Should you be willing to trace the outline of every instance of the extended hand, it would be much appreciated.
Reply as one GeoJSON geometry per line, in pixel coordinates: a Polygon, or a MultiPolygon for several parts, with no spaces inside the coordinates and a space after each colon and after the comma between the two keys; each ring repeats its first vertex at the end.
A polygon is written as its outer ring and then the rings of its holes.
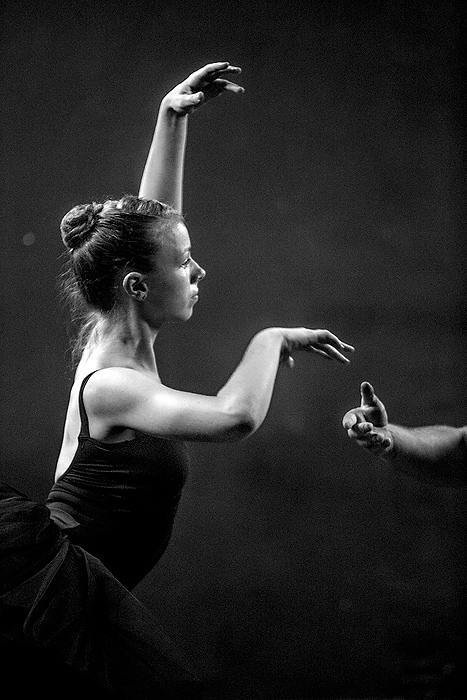
{"type": "Polygon", "coordinates": [[[363,382],[360,387],[361,395],[361,403],[360,407],[352,409],[346,413],[343,419],[343,425],[347,432],[349,437],[355,440],[358,444],[376,455],[380,455],[388,451],[393,446],[393,439],[391,434],[387,427],[388,423],[388,416],[384,405],[381,401],[375,394],[372,385],[367,382],[363,382]]]}
{"type": "Polygon", "coordinates": [[[322,356],[328,359],[334,359],[343,363],[349,363],[349,359],[342,354],[342,352],[354,352],[354,347],[343,342],[336,336],[327,330],[318,329],[314,330],[305,328],[285,328],[280,330],[284,333],[284,342],[281,355],[281,362],[289,367],[293,367],[294,363],[291,353],[294,351],[304,351],[313,352],[322,356]]]}
{"type": "Polygon", "coordinates": [[[165,97],[163,101],[167,107],[182,115],[190,114],[205,102],[225,92],[231,92],[236,94],[244,92],[244,88],[230,81],[226,77],[241,73],[241,68],[233,66],[228,62],[218,62],[209,64],[191,74],[182,82],[170,91],[165,97]]]}

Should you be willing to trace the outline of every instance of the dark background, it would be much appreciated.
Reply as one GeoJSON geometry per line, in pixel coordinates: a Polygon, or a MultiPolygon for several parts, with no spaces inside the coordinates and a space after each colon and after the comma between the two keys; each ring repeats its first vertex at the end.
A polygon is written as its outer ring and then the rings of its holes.
{"type": "Polygon", "coordinates": [[[437,1],[221,3],[171,1],[22,3],[6,0],[2,10],[2,185],[1,280],[2,286],[1,447],[4,479],[41,501],[51,486],[72,375],[66,311],[59,299],[57,282],[63,263],[58,221],[74,204],[137,191],[160,98],[191,71],[215,59],[242,65],[243,97],[224,96],[190,117],[184,207],[197,259],[208,271],[192,322],[166,329],[156,343],[162,378],[173,387],[214,394],[232,372],[252,334],[268,325],[326,327],[357,347],[350,368],[309,356],[297,356],[295,371],[280,370],[268,420],[250,440],[236,445],[191,445],[192,472],[183,497],[172,542],[160,565],[136,590],[223,698],[382,697],[402,693],[401,684],[416,677],[428,687],[430,674],[448,672],[462,630],[466,541],[465,489],[436,487],[401,476],[351,444],[340,424],[344,412],[358,403],[360,380],[371,380],[388,407],[391,421],[409,425],[466,423],[464,136],[463,44],[465,19],[457,3],[437,1]]]}

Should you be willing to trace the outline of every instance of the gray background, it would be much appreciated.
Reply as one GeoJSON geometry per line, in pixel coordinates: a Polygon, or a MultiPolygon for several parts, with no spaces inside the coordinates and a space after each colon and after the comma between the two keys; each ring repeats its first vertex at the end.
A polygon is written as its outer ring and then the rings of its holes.
{"type": "Polygon", "coordinates": [[[237,445],[191,445],[192,472],[183,497],[172,543],[157,568],[136,591],[224,698],[377,697],[399,692],[400,680],[418,665],[442,666],[461,632],[464,617],[466,490],[431,486],[396,474],[351,444],[340,424],[345,411],[359,402],[359,381],[370,380],[387,405],[392,421],[409,425],[466,423],[464,290],[465,286],[463,61],[464,16],[455,2],[239,2],[230,5],[204,2],[50,2],[41,6],[6,0],[2,10],[2,185],[1,280],[2,286],[1,427],[2,478],[41,501],[51,486],[71,380],[67,314],[56,287],[63,263],[58,227],[61,217],[74,204],[137,191],[160,98],[191,71],[212,60],[228,60],[243,67],[244,96],[224,96],[190,118],[184,208],[197,260],[209,271],[191,322],[166,329],[156,343],[162,378],[173,387],[214,394],[230,375],[252,334],[268,325],[326,327],[357,347],[350,368],[299,355],[293,372],[281,368],[268,419],[252,439],[237,445]]]}

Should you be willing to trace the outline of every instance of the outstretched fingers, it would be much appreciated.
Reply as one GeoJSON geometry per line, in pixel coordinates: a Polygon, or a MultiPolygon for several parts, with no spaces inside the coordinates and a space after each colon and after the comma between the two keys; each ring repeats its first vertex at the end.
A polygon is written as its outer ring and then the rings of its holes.
{"type": "Polygon", "coordinates": [[[354,352],[355,348],[353,346],[343,342],[337,336],[325,330],[321,335],[323,335],[323,341],[315,344],[310,344],[310,350],[327,357],[330,359],[334,359],[342,363],[348,364],[351,361],[342,353],[347,352],[354,352]]]}
{"type": "Polygon", "coordinates": [[[311,345],[305,349],[311,353],[312,352],[321,356],[327,359],[334,360],[334,359],[342,363],[348,364],[350,362],[348,358],[343,355],[336,349],[330,345],[322,344],[324,345],[316,345],[318,346],[311,345]]]}
{"type": "Polygon", "coordinates": [[[356,349],[352,345],[345,343],[339,339],[336,335],[326,330],[317,332],[322,336],[322,342],[329,344],[344,351],[348,351],[352,352],[356,349]]]}

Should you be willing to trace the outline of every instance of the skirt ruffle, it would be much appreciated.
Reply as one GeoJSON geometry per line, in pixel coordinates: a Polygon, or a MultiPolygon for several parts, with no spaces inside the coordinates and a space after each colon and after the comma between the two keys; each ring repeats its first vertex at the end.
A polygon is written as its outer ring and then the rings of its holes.
{"type": "Polygon", "coordinates": [[[100,561],[81,548],[70,543],[67,537],[51,519],[47,507],[33,502],[24,495],[4,484],[0,485],[0,632],[4,639],[24,643],[47,650],[75,670],[93,679],[108,691],[133,700],[152,700],[166,698],[184,699],[199,697],[201,685],[194,671],[160,627],[152,613],[107,570],[100,561]]]}

